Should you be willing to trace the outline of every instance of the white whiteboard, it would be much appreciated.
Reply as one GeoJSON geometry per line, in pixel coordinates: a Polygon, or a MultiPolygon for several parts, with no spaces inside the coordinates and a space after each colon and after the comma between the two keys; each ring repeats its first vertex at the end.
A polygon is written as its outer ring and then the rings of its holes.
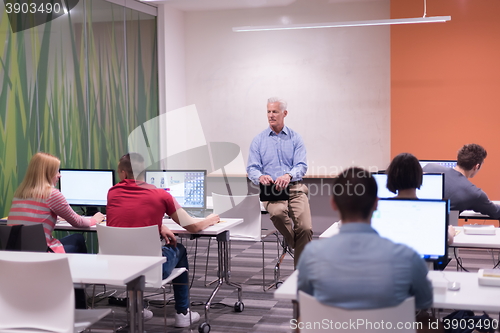
{"type": "MultiPolygon", "coordinates": [[[[284,123],[301,134],[307,147],[309,168],[308,176],[333,175],[343,168],[354,165],[372,169],[383,169],[388,165],[390,157],[390,27],[363,27],[235,33],[230,29],[234,26],[276,24],[285,17],[291,23],[323,22],[389,18],[389,1],[337,2],[302,1],[285,8],[192,12],[185,12],[186,96],[187,103],[196,105],[207,142],[231,142],[240,146],[244,160],[248,158],[248,149],[252,139],[268,126],[266,116],[266,101],[268,97],[278,96],[288,101],[288,116],[284,123]]],[[[245,173],[240,168],[228,172],[238,174],[245,173]]]]}

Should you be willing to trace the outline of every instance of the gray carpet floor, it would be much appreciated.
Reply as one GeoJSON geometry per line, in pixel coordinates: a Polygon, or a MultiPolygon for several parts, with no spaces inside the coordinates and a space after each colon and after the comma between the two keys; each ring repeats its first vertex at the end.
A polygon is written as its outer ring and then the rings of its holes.
{"type": "MultiPolygon", "coordinates": [[[[289,322],[292,317],[292,305],[290,301],[277,300],[273,298],[274,287],[267,291],[263,291],[262,247],[261,242],[231,241],[231,281],[242,285],[243,289],[242,299],[244,304],[244,312],[234,312],[234,305],[237,300],[237,289],[224,283],[212,303],[209,316],[212,333],[227,332],[291,332],[289,322]]],[[[212,241],[208,252],[208,242],[206,238],[200,238],[196,247],[196,240],[182,239],[183,243],[186,247],[189,255],[191,288],[190,293],[192,311],[200,312],[201,321],[192,325],[191,329],[174,328],[174,303],[172,290],[167,296],[167,332],[198,332],[198,324],[204,321],[204,305],[210,295],[215,288],[215,284],[204,286],[217,278],[217,243],[212,241]],[[205,269],[208,256],[208,272],[205,279],[205,269]]],[[[95,325],[97,330],[123,326],[126,322],[126,316],[125,307],[109,305],[107,296],[112,295],[119,298],[126,297],[124,288],[96,286],[96,308],[111,306],[114,310],[114,314],[95,325]]],[[[144,324],[147,332],[164,332],[164,320],[163,297],[160,290],[147,298],[148,307],[155,316],[144,324]]],[[[264,252],[265,286],[271,285],[274,280],[274,267],[278,257],[276,237],[271,235],[264,242],[264,252]]],[[[281,265],[281,281],[287,278],[293,271],[293,259],[287,254],[281,265]]],[[[93,289],[90,285],[87,289],[87,294],[92,295],[93,289]]]]}
{"type": "MultiPolygon", "coordinates": [[[[262,285],[262,253],[260,242],[251,242],[233,241],[231,245],[231,280],[242,285],[243,289],[243,295],[244,311],[239,313],[234,311],[234,305],[237,300],[236,288],[224,284],[214,299],[210,312],[210,324],[212,333],[232,332],[239,333],[260,332],[291,333],[290,322],[293,316],[292,305],[290,301],[273,299],[274,288],[264,292],[262,285]]],[[[208,251],[208,240],[199,238],[197,247],[195,240],[184,239],[183,242],[188,251],[190,259],[190,276],[192,280],[191,295],[191,309],[200,313],[201,321],[190,328],[180,329],[174,327],[174,312],[173,295],[170,291],[168,297],[169,301],[166,307],[167,315],[167,323],[166,332],[198,332],[198,324],[204,320],[204,305],[215,286],[205,286],[205,267],[208,251]]],[[[461,264],[470,271],[476,271],[480,268],[491,268],[498,260],[499,255],[498,251],[494,251],[467,249],[460,249],[461,264]]],[[[154,313],[154,317],[145,323],[146,332],[165,332],[163,317],[162,296],[159,291],[147,298],[148,302],[148,308],[154,313]]],[[[277,250],[274,236],[269,236],[264,243],[265,247],[264,263],[266,276],[265,285],[273,283],[273,270],[277,257],[277,250]]],[[[125,307],[117,306],[111,306],[114,310],[114,314],[95,325],[95,332],[125,325],[126,321],[125,307]]],[[[107,295],[112,294],[116,297],[125,297],[124,288],[117,288],[97,286],[96,291],[104,293],[103,297],[97,297],[96,307],[109,307],[107,295]]],[[[213,241],[210,246],[210,254],[208,258],[208,273],[206,278],[208,282],[216,279],[217,259],[217,244],[213,241]]],[[[287,254],[281,266],[281,280],[285,279],[293,272],[293,259],[287,254]]],[[[445,270],[457,270],[457,263],[454,258],[445,270]]],[[[88,295],[92,294],[92,286],[87,288],[88,295]]],[[[498,318],[498,314],[489,314],[494,318],[498,318]]],[[[444,315],[450,312],[445,310],[444,315]]],[[[454,253],[449,253],[452,258],[454,253]]],[[[128,332],[125,327],[123,331],[128,332]]]]}

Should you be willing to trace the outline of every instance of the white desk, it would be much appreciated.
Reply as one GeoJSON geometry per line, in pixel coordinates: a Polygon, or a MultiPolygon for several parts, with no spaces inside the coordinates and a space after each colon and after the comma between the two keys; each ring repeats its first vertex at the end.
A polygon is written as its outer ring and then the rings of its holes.
{"type": "MultiPolygon", "coordinates": [[[[471,273],[467,272],[435,271],[429,271],[428,277],[435,286],[440,286],[444,285],[448,282],[460,282],[461,288],[457,291],[450,291],[445,288],[434,288],[434,297],[433,308],[452,309],[469,309],[475,311],[485,311],[500,312],[500,287],[482,286],[478,284],[478,276],[476,272],[471,273]]],[[[298,271],[296,270],[274,293],[274,297],[278,299],[286,299],[296,301],[297,295],[297,285],[298,271]]]]}
{"type": "Polygon", "coordinates": [[[478,276],[477,272],[463,272],[441,271],[430,271],[428,277],[433,283],[433,285],[444,284],[448,282],[459,282],[461,286],[459,291],[452,291],[442,288],[439,290],[434,288],[434,299],[433,308],[455,309],[479,311],[485,311],[500,312],[500,303],[498,300],[500,297],[500,287],[483,286],[478,284],[478,276]]]}
{"type": "Polygon", "coordinates": [[[297,292],[298,274],[298,270],[295,270],[283,283],[274,293],[274,298],[279,299],[286,299],[294,301],[297,299],[297,292]]]}
{"type": "Polygon", "coordinates": [[[94,226],[83,228],[85,227],[80,228],[76,228],[66,221],[58,221],[55,226],[54,229],[54,230],[63,231],[91,231],[96,232],[96,227],[94,226]]]}
{"type": "Polygon", "coordinates": [[[327,238],[328,238],[334,235],[338,234],[340,227],[340,221],[334,223],[319,236],[320,239],[327,238]]]}
{"type": "MultiPolygon", "coordinates": [[[[478,212],[476,212],[472,210],[467,210],[460,213],[459,217],[466,220],[471,219],[480,219],[485,220],[483,219],[496,220],[500,220],[497,218],[493,218],[488,215],[485,215],[478,212]]],[[[500,201],[498,201],[492,200],[493,203],[499,205],[500,205],[500,201]]]]}
{"type": "MultiPolygon", "coordinates": [[[[468,248],[489,249],[493,249],[500,250],[500,229],[495,227],[495,235],[473,235],[464,233],[463,227],[455,227],[457,234],[455,235],[453,243],[449,247],[453,249],[453,253],[458,266],[463,270],[467,271],[467,269],[462,266],[461,261],[459,257],[458,250],[460,248],[468,248]]],[[[493,267],[497,267],[500,263],[498,261],[493,267]]]]}
{"type": "MultiPolygon", "coordinates": [[[[191,235],[191,237],[216,237],[218,244],[218,278],[216,286],[205,305],[205,322],[201,323],[199,327],[209,325],[209,312],[212,301],[224,282],[229,285],[238,289],[238,301],[236,302],[234,307],[236,311],[243,311],[242,292],[242,286],[230,281],[230,267],[229,244],[229,230],[233,227],[243,222],[243,219],[222,218],[222,222],[209,227],[195,234],[192,234],[172,220],[170,219],[163,219],[163,224],[167,226],[174,234],[183,235],[191,235]]],[[[56,230],[79,231],[86,231],[95,232],[97,227],[93,226],[86,228],[76,228],[64,221],[62,222],[58,222],[55,227],[56,230]]]]}
{"type": "Polygon", "coordinates": [[[107,255],[79,254],[46,253],[26,252],[0,251],[0,258],[4,260],[43,260],[47,258],[59,258],[63,257],[68,258],[73,283],[77,285],[94,284],[106,284],[121,285],[125,284],[127,287],[129,311],[130,311],[129,322],[129,331],[135,333],[144,331],[143,312],[143,295],[145,280],[143,274],[152,268],[163,263],[166,259],[162,257],[129,256],[107,255]]]}
{"type": "Polygon", "coordinates": [[[463,227],[455,227],[458,234],[455,235],[453,243],[450,245],[451,247],[474,248],[496,249],[500,249],[500,229],[495,227],[495,235],[473,235],[464,233],[463,227]]]}
{"type": "MultiPolygon", "coordinates": [[[[228,230],[232,227],[243,222],[243,219],[239,219],[223,218],[221,223],[216,224],[205,229],[197,233],[197,235],[214,236],[224,231],[228,230]]],[[[90,227],[82,228],[76,228],[66,221],[61,221],[56,224],[54,230],[75,231],[84,231],[95,232],[96,230],[95,225],[90,227]]],[[[163,219],[163,224],[165,225],[175,233],[178,234],[190,234],[187,230],[182,227],[172,220],[167,218],[163,219]]],[[[203,220],[203,218],[194,218],[197,220],[203,220]]],[[[106,225],[105,222],[101,224],[106,225]]]]}
{"type": "Polygon", "coordinates": [[[486,215],[470,210],[465,210],[467,211],[463,211],[459,214],[459,218],[467,220],[472,219],[479,219],[483,220],[487,219],[492,220],[497,220],[499,219],[494,219],[489,216],[490,215],[486,215]]]}
{"type": "MultiPolygon", "coordinates": [[[[215,224],[195,234],[201,236],[207,236],[212,237],[229,230],[233,227],[243,222],[243,219],[227,218],[222,218],[220,223],[215,224]]],[[[192,234],[171,219],[163,219],[163,224],[167,226],[171,231],[177,234],[192,234]]],[[[204,220],[201,218],[196,218],[196,220],[204,220]]]]}
{"type": "MultiPolygon", "coordinates": [[[[196,234],[203,235],[215,235],[223,231],[228,230],[232,227],[243,222],[243,219],[223,218],[221,222],[206,228],[198,233],[196,234]]],[[[77,228],[73,226],[66,221],[61,221],[55,224],[55,230],[82,231],[96,231],[95,225],[90,227],[82,228],[77,228]]],[[[166,225],[172,230],[179,234],[189,234],[189,232],[174,221],[168,218],[164,218],[162,223],[166,225]]],[[[200,221],[205,218],[195,218],[195,220],[200,221]]],[[[104,221],[102,224],[106,225],[104,221]]]]}

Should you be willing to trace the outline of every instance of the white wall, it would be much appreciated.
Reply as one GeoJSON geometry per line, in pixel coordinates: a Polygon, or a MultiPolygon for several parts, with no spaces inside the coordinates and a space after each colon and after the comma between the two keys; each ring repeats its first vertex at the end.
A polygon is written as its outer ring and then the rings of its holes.
{"type": "Polygon", "coordinates": [[[159,93],[160,113],[164,113],[182,107],[186,106],[186,76],[185,31],[184,27],[185,23],[185,15],[182,11],[163,5],[158,5],[158,48],[159,74],[159,93]]]}
{"type": "MultiPolygon", "coordinates": [[[[178,109],[186,106],[186,74],[185,51],[185,15],[182,11],[163,5],[159,5],[157,21],[158,29],[158,54],[159,86],[159,113],[165,115],[158,117],[158,123],[155,122],[155,127],[159,122],[160,129],[159,134],[160,160],[168,155],[168,142],[172,141],[171,138],[176,136],[176,133],[171,133],[167,131],[168,126],[167,121],[166,112],[178,109]]],[[[165,169],[167,168],[163,160],[160,166],[165,169]]]]}
{"type": "MultiPolygon", "coordinates": [[[[280,24],[284,21],[291,23],[309,23],[390,18],[390,0],[363,1],[299,0],[290,5],[282,7],[185,12],[162,5],[158,9],[160,80],[160,108],[161,114],[193,103],[197,107],[206,142],[231,142],[239,145],[246,161],[250,143],[254,136],[267,127],[266,112],[266,99],[271,96],[279,96],[288,100],[289,104],[286,124],[302,134],[308,150],[309,175],[316,176],[336,174],[340,169],[352,165],[383,169],[388,165],[390,158],[390,27],[360,27],[237,33],[231,31],[234,26],[280,24]]],[[[178,128],[184,135],[173,135],[185,141],[189,128],[178,128]]],[[[225,172],[242,174],[241,168],[225,172]]]]}
{"type": "Polygon", "coordinates": [[[360,27],[236,33],[231,30],[235,26],[280,24],[284,20],[293,23],[324,22],[390,18],[389,1],[335,2],[324,0],[305,0],[286,7],[185,12],[186,78],[187,104],[196,104],[207,142],[229,141],[240,145],[246,161],[250,143],[254,136],[267,127],[266,113],[266,98],[277,95],[288,100],[288,116],[285,123],[303,135],[308,151],[309,175],[335,174],[340,168],[354,164],[359,166],[385,168],[390,158],[390,27],[360,27]]]}

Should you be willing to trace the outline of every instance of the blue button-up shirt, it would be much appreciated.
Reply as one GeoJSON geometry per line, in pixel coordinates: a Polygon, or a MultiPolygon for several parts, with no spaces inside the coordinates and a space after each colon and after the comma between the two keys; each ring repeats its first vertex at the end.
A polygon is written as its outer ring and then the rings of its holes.
{"type": "Polygon", "coordinates": [[[297,267],[299,271],[298,284],[298,289],[303,291],[315,297],[320,303],[347,309],[370,309],[396,306],[410,296],[415,296],[415,304],[417,309],[431,308],[433,301],[433,294],[430,282],[426,277],[428,272],[425,262],[413,249],[401,244],[396,244],[389,240],[381,237],[368,223],[344,223],[340,229],[339,234],[323,240],[312,241],[307,245],[302,253],[297,267]]]}
{"type": "Polygon", "coordinates": [[[307,168],[306,150],[301,136],[296,132],[285,126],[278,135],[270,128],[266,129],[255,137],[250,146],[247,170],[249,179],[255,184],[259,184],[259,177],[263,175],[268,175],[275,179],[289,172],[292,176],[292,181],[299,181],[306,174],[307,168]]]}

